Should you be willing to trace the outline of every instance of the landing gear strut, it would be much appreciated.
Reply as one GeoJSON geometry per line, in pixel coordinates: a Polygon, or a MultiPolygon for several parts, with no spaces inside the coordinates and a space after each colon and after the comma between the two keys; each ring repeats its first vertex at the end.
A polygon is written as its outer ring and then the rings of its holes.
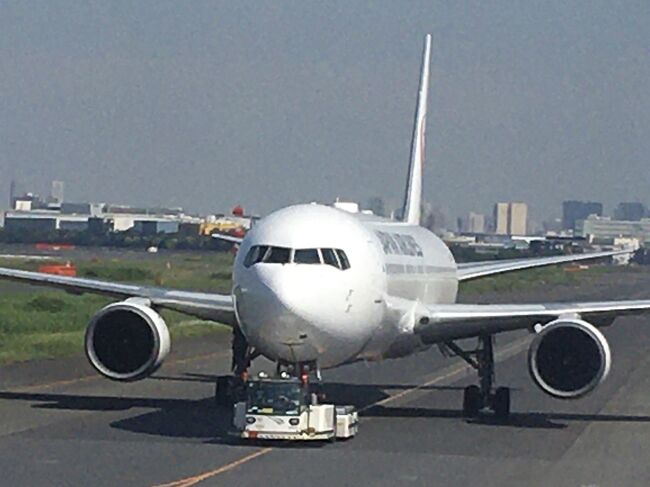
{"type": "Polygon", "coordinates": [[[248,343],[239,326],[235,326],[233,329],[232,348],[232,356],[231,369],[236,376],[239,376],[243,373],[247,373],[247,371],[250,366],[252,358],[252,351],[248,343]]]}
{"type": "Polygon", "coordinates": [[[248,368],[250,367],[251,361],[259,355],[249,345],[239,326],[236,325],[233,329],[232,348],[232,361],[231,366],[232,374],[217,377],[215,395],[215,401],[218,406],[229,408],[243,395],[248,377],[248,368]]]}
{"type": "Polygon", "coordinates": [[[308,385],[308,389],[313,399],[319,402],[324,401],[325,397],[322,387],[322,379],[320,367],[314,362],[290,363],[282,361],[278,361],[276,365],[276,377],[287,377],[291,376],[296,377],[305,385],[308,385]]]}
{"type": "Polygon", "coordinates": [[[510,412],[510,389],[505,387],[494,388],[493,384],[495,379],[494,364],[493,335],[480,335],[478,346],[475,350],[465,351],[453,342],[449,342],[445,344],[448,349],[456,355],[460,357],[477,370],[479,378],[479,385],[471,385],[465,388],[463,400],[463,414],[467,417],[476,417],[482,409],[491,409],[497,418],[504,419],[508,417],[510,412]]]}

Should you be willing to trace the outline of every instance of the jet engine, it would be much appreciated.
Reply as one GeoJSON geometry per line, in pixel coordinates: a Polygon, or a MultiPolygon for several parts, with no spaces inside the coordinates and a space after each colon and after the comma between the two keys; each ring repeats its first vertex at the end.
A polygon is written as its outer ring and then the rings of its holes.
{"type": "Polygon", "coordinates": [[[127,301],[110,304],[102,309],[91,319],[85,334],[85,350],[90,363],[97,371],[108,378],[119,381],[134,381],[142,379],[150,375],[160,366],[170,351],[170,337],[167,325],[159,314],[148,306],[138,301],[127,301]]]}
{"type": "Polygon", "coordinates": [[[564,319],[560,318],[543,327],[535,337],[529,349],[528,358],[529,371],[533,380],[543,391],[552,396],[564,399],[577,398],[588,394],[607,377],[611,363],[611,354],[609,344],[601,332],[594,325],[579,319],[564,319]]]}

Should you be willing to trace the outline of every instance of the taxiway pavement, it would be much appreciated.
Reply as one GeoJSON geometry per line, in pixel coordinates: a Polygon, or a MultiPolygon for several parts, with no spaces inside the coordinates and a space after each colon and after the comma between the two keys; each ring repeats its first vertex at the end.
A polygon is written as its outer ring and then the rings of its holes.
{"type": "MultiPolygon", "coordinates": [[[[332,485],[433,485],[650,486],[650,344],[650,317],[621,318],[605,332],[613,351],[613,368],[607,381],[589,397],[573,401],[551,399],[536,388],[528,376],[525,351],[530,338],[526,333],[507,334],[497,339],[497,383],[513,387],[513,416],[504,424],[487,416],[468,421],[460,414],[463,387],[475,378],[461,360],[443,358],[436,349],[404,359],[367,364],[359,363],[324,372],[329,398],[364,408],[359,435],[351,441],[317,445],[297,444],[262,445],[240,444],[227,436],[228,418],[213,407],[214,377],[229,370],[229,343],[224,335],[182,342],[156,376],[138,383],[118,384],[96,377],[82,357],[15,365],[0,369],[0,482],[4,485],[166,485],[309,486],[332,485]]],[[[650,271],[604,273],[578,288],[559,286],[464,298],[476,302],[515,302],[650,298],[650,271]]]]}

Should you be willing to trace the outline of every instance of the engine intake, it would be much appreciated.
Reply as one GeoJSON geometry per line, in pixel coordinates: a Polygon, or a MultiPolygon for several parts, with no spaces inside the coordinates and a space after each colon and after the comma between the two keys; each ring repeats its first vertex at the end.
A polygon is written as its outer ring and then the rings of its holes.
{"type": "Polygon", "coordinates": [[[142,379],[153,373],[163,362],[170,350],[170,338],[168,328],[161,316],[155,311],[146,305],[136,302],[125,301],[108,305],[97,313],[91,320],[86,330],[85,341],[86,354],[92,366],[100,373],[110,379],[121,381],[134,381],[142,379]]]}
{"type": "Polygon", "coordinates": [[[537,335],[531,344],[528,355],[529,370],[533,380],[543,391],[552,396],[565,399],[581,397],[593,391],[608,375],[611,363],[611,354],[609,344],[601,332],[591,324],[579,319],[558,319],[545,326],[537,335]]]}

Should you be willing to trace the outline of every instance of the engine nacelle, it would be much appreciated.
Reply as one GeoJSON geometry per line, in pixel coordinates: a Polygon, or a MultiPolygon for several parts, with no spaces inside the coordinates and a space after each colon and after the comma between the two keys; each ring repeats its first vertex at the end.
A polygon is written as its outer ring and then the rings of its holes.
{"type": "Polygon", "coordinates": [[[595,389],[608,375],[611,363],[611,354],[609,345],[603,334],[594,325],[579,319],[564,319],[560,318],[543,327],[531,344],[528,355],[529,371],[534,382],[545,392],[552,396],[564,399],[577,398],[585,395],[595,389]]]}
{"type": "Polygon", "coordinates": [[[91,320],[87,328],[85,338],[85,351],[90,362],[97,371],[108,378],[120,381],[133,381],[142,379],[153,373],[163,362],[170,350],[170,335],[166,324],[158,313],[144,304],[130,301],[125,301],[108,305],[98,312],[91,320]]]}

